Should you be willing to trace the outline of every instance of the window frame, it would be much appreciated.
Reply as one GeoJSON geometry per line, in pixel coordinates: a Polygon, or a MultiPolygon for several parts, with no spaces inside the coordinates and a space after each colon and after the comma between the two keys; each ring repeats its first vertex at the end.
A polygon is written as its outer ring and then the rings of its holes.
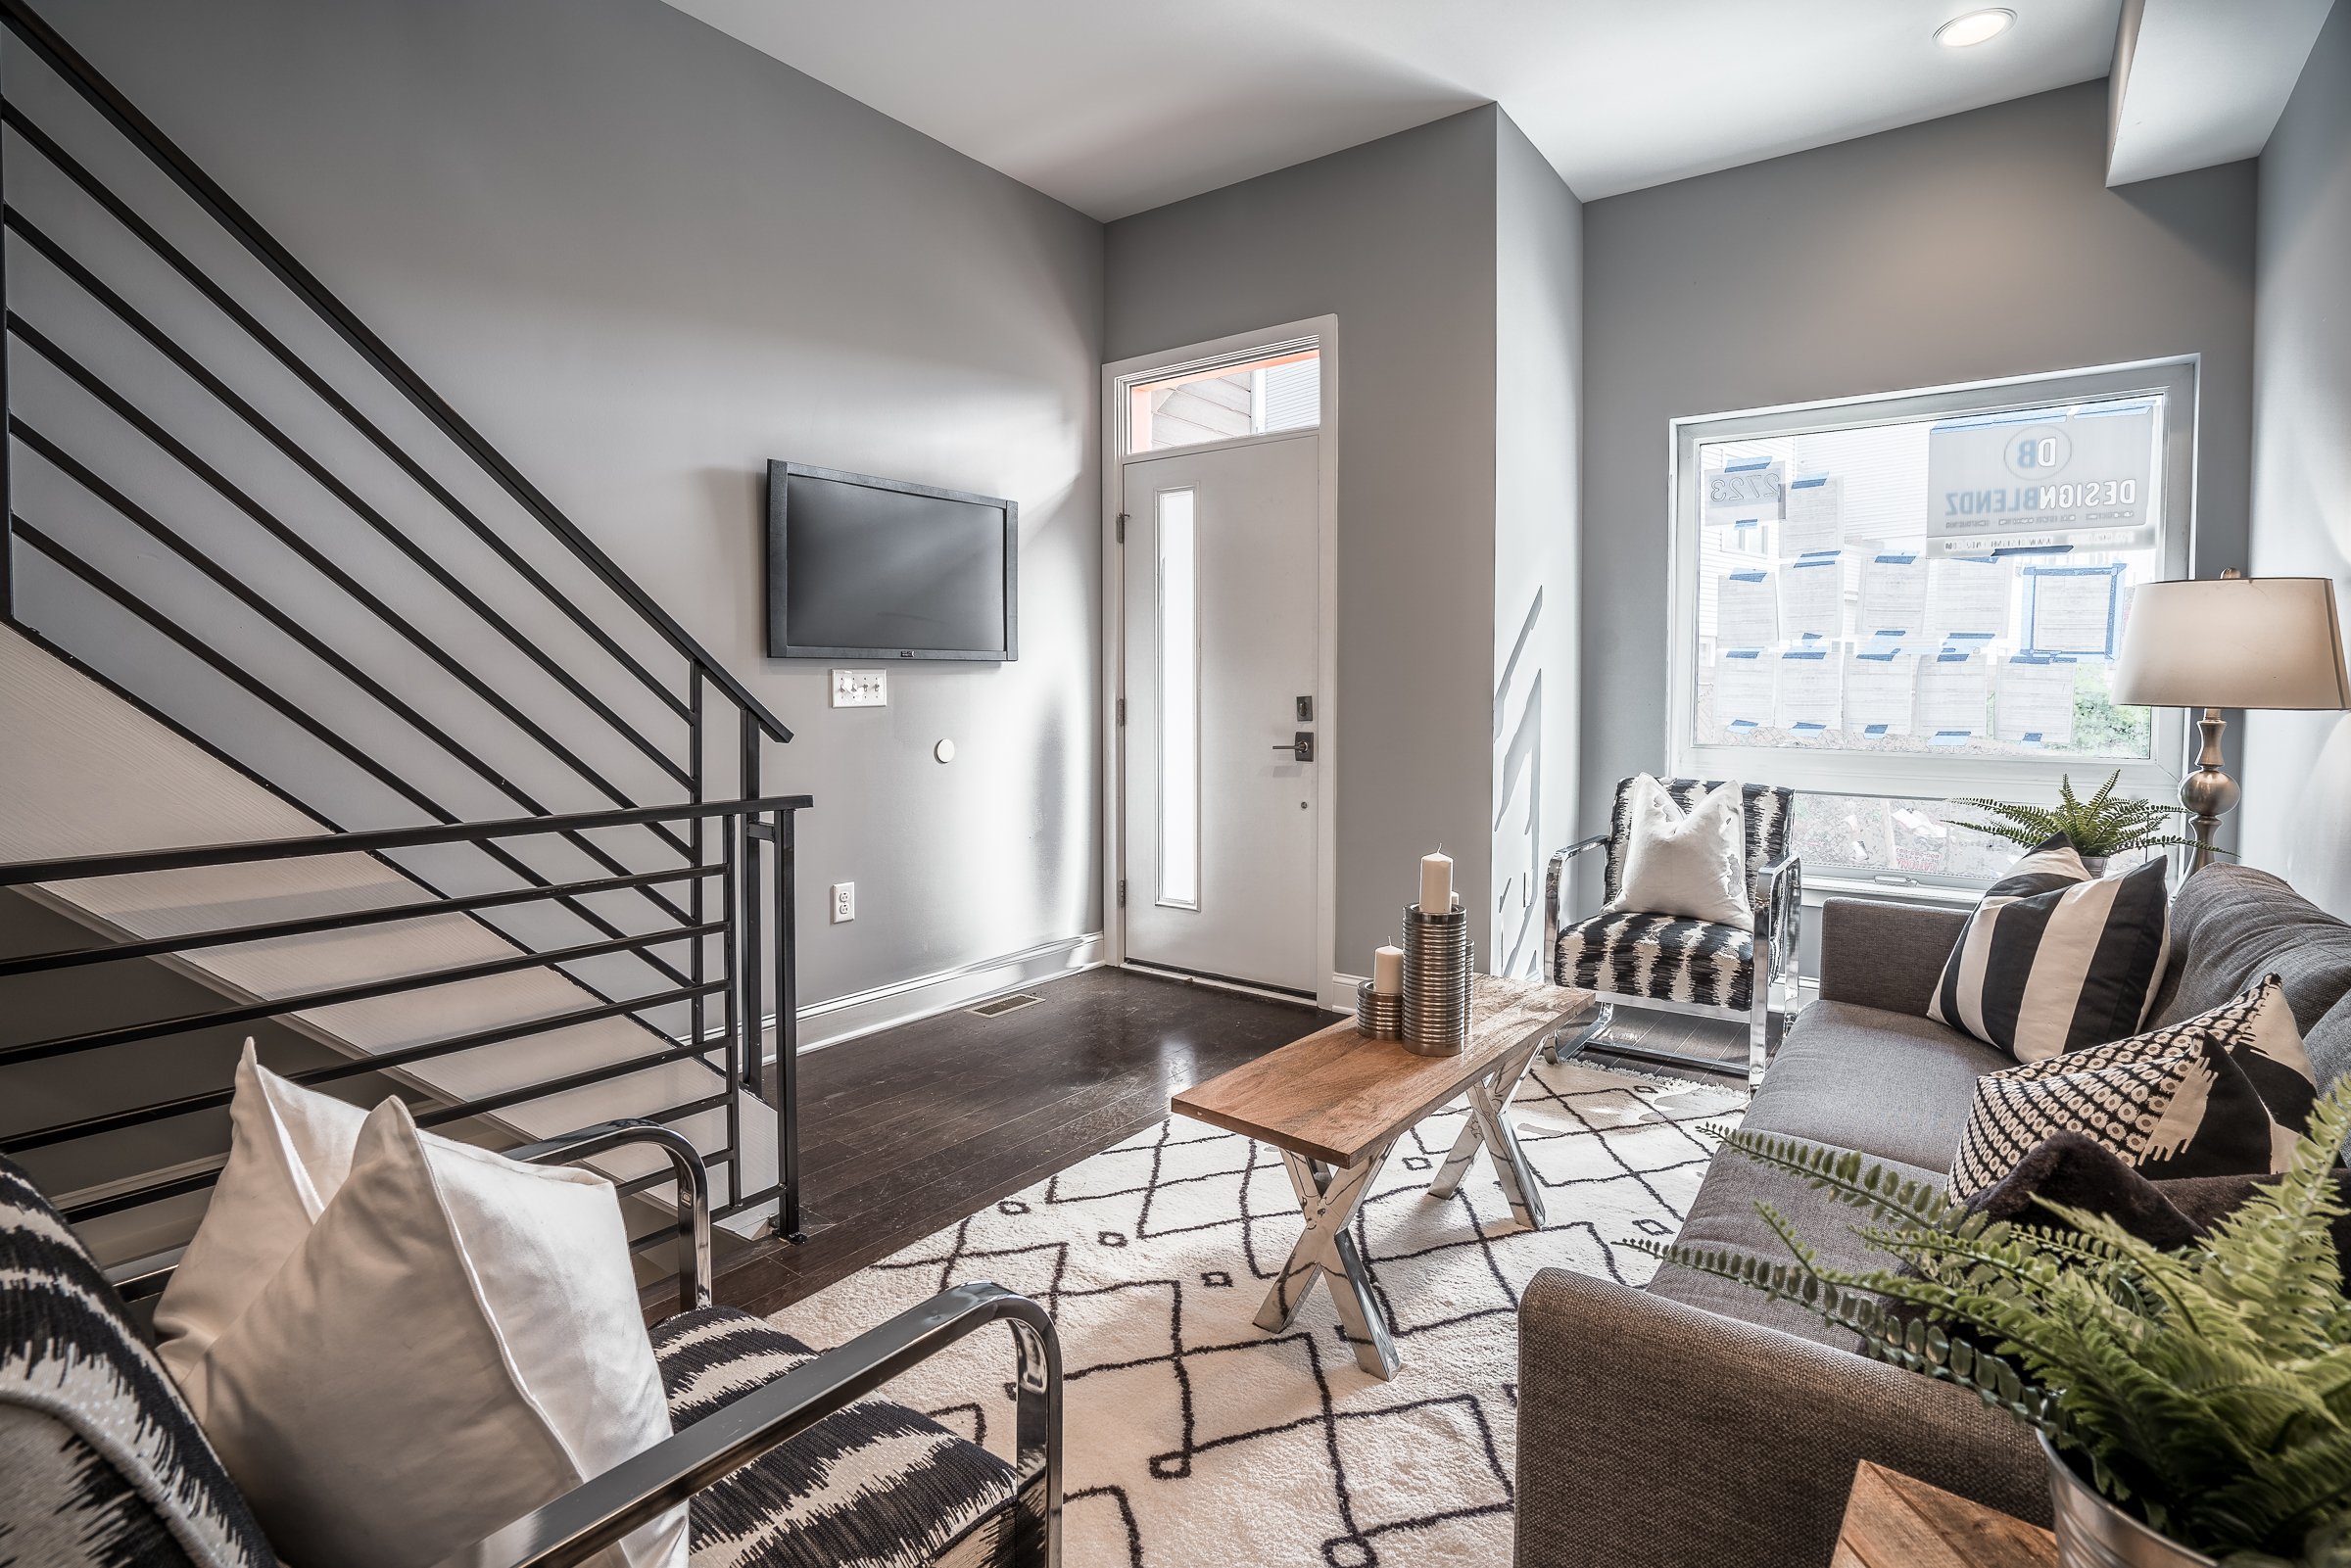
{"type": "Polygon", "coordinates": [[[1702,443],[1768,439],[2139,395],[2162,395],[2160,532],[2161,577],[2186,577],[2194,563],[2196,397],[2200,356],[2191,355],[2079,370],[2023,375],[1898,393],[1832,400],[1670,420],[1668,484],[1669,584],[1667,756],[1676,777],[1751,779],[1758,772],[1757,758],[1768,759],[1769,783],[1812,793],[1893,798],[2021,797],[2054,793],[2060,775],[2122,769],[2122,790],[2150,798],[2168,797],[2183,773],[2186,726],[2183,709],[2158,707],[2151,711],[2150,756],[2142,761],[2065,755],[1946,759],[1928,756],[1697,744],[1695,737],[1697,691],[1702,443]]]}
{"type": "Polygon", "coordinates": [[[1328,348],[1322,333],[1282,339],[1245,350],[1214,355],[1117,377],[1114,384],[1116,403],[1112,446],[1115,461],[1142,460],[1288,439],[1324,432],[1329,426],[1330,387],[1327,379],[1328,348]],[[1310,355],[1316,357],[1321,382],[1318,401],[1321,414],[1316,424],[1139,450],[1134,448],[1133,393],[1173,380],[1206,378],[1269,360],[1310,355]]]}

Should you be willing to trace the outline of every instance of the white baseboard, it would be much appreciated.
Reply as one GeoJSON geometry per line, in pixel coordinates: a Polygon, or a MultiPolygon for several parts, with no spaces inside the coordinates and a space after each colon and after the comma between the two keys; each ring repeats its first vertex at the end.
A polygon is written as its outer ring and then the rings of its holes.
{"type": "MultiPolygon", "coordinates": [[[[1047,941],[1023,950],[804,1006],[798,1010],[799,1049],[803,1053],[970,1005],[999,993],[1100,965],[1104,961],[1102,932],[1047,941]]],[[[772,1057],[774,1021],[771,1015],[763,1024],[769,1053],[772,1057]]]]}
{"type": "Polygon", "coordinates": [[[1320,1007],[1354,1016],[1357,1005],[1357,993],[1362,981],[1368,976],[1333,973],[1329,976],[1319,999],[1320,1007]]]}

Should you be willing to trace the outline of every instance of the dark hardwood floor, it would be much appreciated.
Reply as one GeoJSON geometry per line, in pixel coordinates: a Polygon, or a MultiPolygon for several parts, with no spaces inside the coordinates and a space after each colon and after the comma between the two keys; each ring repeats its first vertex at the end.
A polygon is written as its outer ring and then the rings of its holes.
{"type": "MultiPolygon", "coordinates": [[[[760,1313],[773,1312],[968,1214],[1162,1120],[1172,1094],[1312,1031],[1335,1017],[1312,1008],[1132,972],[1107,969],[1083,972],[1031,988],[1038,1003],[989,1019],[959,1010],[808,1053],[800,1066],[804,1244],[719,1242],[718,1299],[760,1313]]],[[[1608,1038],[1721,1060],[1725,1081],[1744,1081],[1745,1032],[1742,1025],[1620,1009],[1608,1038]]],[[[655,1286],[648,1303],[667,1311],[670,1298],[655,1286]]],[[[1609,1063],[1604,1042],[1589,1053],[1595,1062],[1609,1063]]],[[[1637,1071],[1662,1069],[1625,1060],[1637,1071]]]]}
{"type": "Polygon", "coordinates": [[[720,1300],[759,1312],[772,1312],[1023,1187],[1164,1119],[1171,1094],[1307,1033],[1332,1019],[1310,1008],[1127,971],[1095,969],[1033,987],[1038,1003],[989,1019],[960,1010],[809,1053],[800,1060],[801,1142],[806,1243],[722,1247],[716,1287],[720,1300]]]}

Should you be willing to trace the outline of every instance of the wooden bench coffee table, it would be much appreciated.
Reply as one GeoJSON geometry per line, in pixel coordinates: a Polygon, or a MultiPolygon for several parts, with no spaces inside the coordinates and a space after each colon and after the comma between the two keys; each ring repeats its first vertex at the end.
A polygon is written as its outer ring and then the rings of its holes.
{"type": "Polygon", "coordinates": [[[1830,1568],[2057,1568],[2058,1556],[2053,1533],[1864,1459],[1858,1465],[1830,1568]]]}
{"type": "Polygon", "coordinates": [[[1307,1224],[1254,1322],[1269,1334],[1287,1331],[1318,1277],[1325,1279],[1360,1367],[1377,1377],[1392,1378],[1399,1361],[1348,1225],[1397,1142],[1428,1115],[1466,1093],[1471,1116],[1428,1190],[1440,1199],[1453,1196],[1481,1146],[1489,1152],[1516,1221],[1531,1229],[1543,1224],[1543,1200],[1509,1118],[1508,1105],[1543,1044],[1595,1001],[1589,990],[1481,975],[1473,980],[1471,1031],[1465,1049],[1456,1057],[1423,1057],[1398,1043],[1359,1036],[1350,1018],[1173,1097],[1174,1112],[1271,1145],[1280,1152],[1307,1224]]]}

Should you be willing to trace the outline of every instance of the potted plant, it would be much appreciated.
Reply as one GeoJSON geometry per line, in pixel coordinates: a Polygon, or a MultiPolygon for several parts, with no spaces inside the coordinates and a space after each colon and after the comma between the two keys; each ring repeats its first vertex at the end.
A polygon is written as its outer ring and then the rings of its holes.
{"type": "Polygon", "coordinates": [[[2293,1558],[2337,1568],[2351,1560],[2351,1312],[2329,1225],[2346,1212],[2332,1176],[2351,1121],[2351,1079],[2324,1097],[2286,1170],[2189,1248],[2167,1252],[2139,1240],[2105,1216],[2043,1204],[2062,1225],[1992,1220],[1851,1152],[1745,1130],[1723,1136],[1746,1156],[1792,1173],[1872,1217],[1855,1231],[1904,1267],[1855,1272],[1827,1267],[1773,1208],[1757,1206],[1794,1257],[1791,1263],[1701,1246],[1643,1246],[1646,1252],[1811,1308],[1890,1362],[1968,1388],[2037,1431],[2050,1461],[2060,1559],[2069,1568],[2227,1563],[2233,1568],[2293,1558]]]}
{"type": "Polygon", "coordinates": [[[1953,825],[1994,835],[2030,848],[2062,832],[2093,875],[2102,875],[2111,855],[2141,848],[2167,846],[2198,847],[2196,839],[2161,832],[2170,817],[2183,815],[2184,808],[2115,794],[2121,774],[2118,769],[2087,801],[2077,796],[2067,776],[2061,776],[2058,804],[2054,808],[2014,804],[1984,798],[1959,799],[1953,804],[1992,813],[1999,821],[1953,825]]]}

